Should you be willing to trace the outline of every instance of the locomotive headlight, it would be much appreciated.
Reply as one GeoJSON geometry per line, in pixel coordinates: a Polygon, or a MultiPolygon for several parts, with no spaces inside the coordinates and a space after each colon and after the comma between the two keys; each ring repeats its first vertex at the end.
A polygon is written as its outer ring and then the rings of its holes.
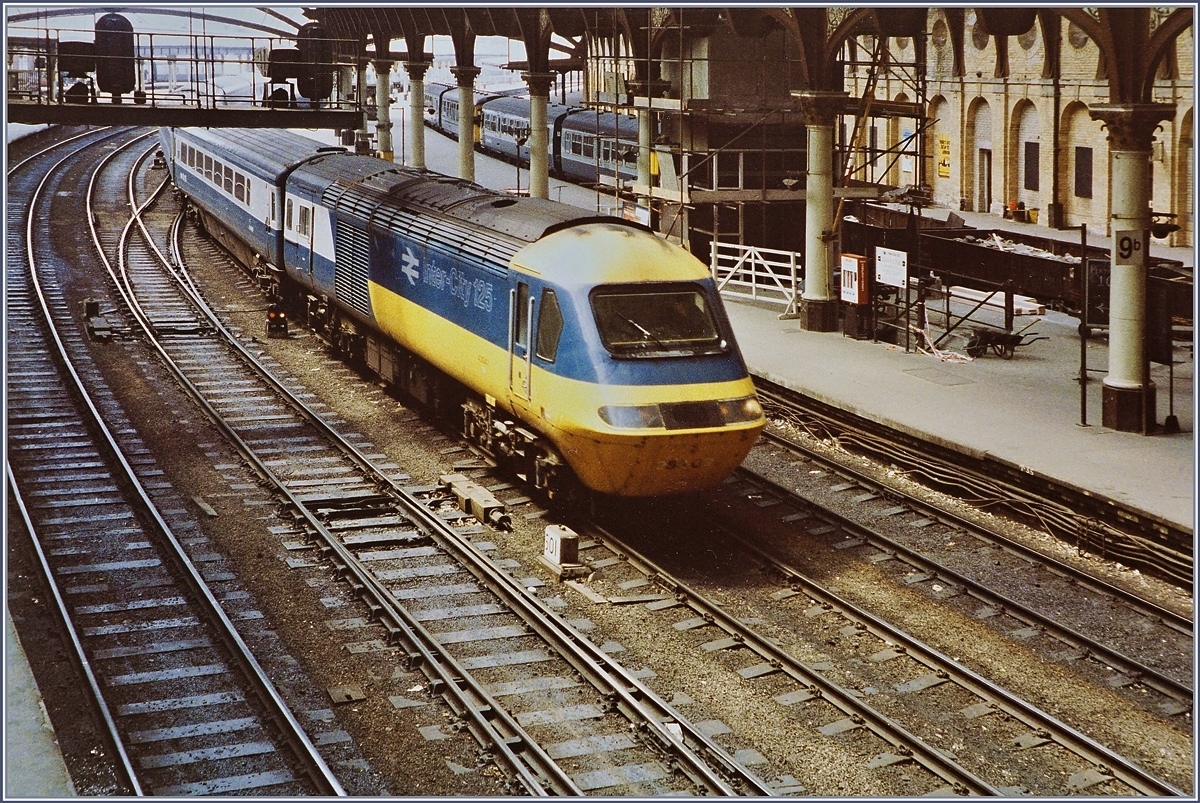
{"type": "Polygon", "coordinates": [[[680,402],[643,405],[606,405],[598,409],[599,416],[605,423],[616,428],[631,429],[664,428],[668,430],[719,428],[723,426],[759,421],[764,414],[761,405],[755,395],[740,398],[715,401],[680,402]]]}
{"type": "Polygon", "coordinates": [[[732,424],[756,421],[763,416],[763,409],[756,396],[749,396],[741,398],[725,400],[718,402],[724,424],[732,424]]]}
{"type": "Polygon", "coordinates": [[[598,413],[601,419],[611,426],[619,428],[663,428],[664,422],[657,404],[632,406],[606,405],[599,408],[598,413]]]}

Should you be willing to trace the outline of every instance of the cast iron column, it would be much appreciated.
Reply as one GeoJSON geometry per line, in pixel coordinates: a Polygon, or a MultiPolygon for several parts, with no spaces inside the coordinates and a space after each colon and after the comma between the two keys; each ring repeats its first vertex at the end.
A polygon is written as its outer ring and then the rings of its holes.
{"type": "Polygon", "coordinates": [[[424,77],[430,65],[427,61],[406,61],[404,67],[410,78],[409,126],[411,166],[418,169],[425,169],[424,108],[424,77]]]}
{"type": "Polygon", "coordinates": [[[836,250],[833,242],[836,236],[833,218],[835,207],[833,200],[833,130],[838,114],[844,110],[849,96],[848,92],[814,91],[792,93],[797,100],[807,128],[807,150],[804,287],[799,306],[800,327],[807,331],[831,332],[837,330],[839,296],[832,280],[836,250]]]}
{"type": "Polygon", "coordinates": [[[459,176],[469,181],[475,181],[474,137],[475,127],[474,81],[481,72],[479,67],[456,66],[451,68],[452,74],[456,77],[459,95],[458,146],[458,166],[459,176]]]}
{"type": "Polygon", "coordinates": [[[530,133],[529,137],[530,157],[530,197],[548,198],[548,156],[549,136],[547,126],[547,108],[549,100],[549,92],[555,77],[553,73],[521,73],[521,77],[528,84],[530,91],[530,133]]]}
{"type": "Polygon", "coordinates": [[[1175,104],[1121,104],[1092,106],[1090,115],[1104,123],[1109,133],[1111,205],[1110,235],[1113,240],[1111,259],[1109,346],[1109,370],[1103,382],[1102,426],[1121,431],[1151,431],[1156,417],[1155,387],[1148,374],[1146,342],[1146,287],[1149,239],[1146,232],[1150,225],[1150,161],[1154,132],[1160,122],[1174,116],[1175,104]]]}
{"type": "Polygon", "coordinates": [[[376,91],[376,101],[377,119],[376,123],[377,145],[377,156],[387,161],[394,161],[394,152],[392,134],[392,124],[390,116],[390,73],[392,65],[392,61],[379,59],[372,62],[377,76],[376,91]]]}

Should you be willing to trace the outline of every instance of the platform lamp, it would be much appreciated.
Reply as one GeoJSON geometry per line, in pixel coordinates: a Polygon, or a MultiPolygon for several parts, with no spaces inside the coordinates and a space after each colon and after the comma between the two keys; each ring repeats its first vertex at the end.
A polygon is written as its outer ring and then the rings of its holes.
{"type": "Polygon", "coordinates": [[[1181,226],[1171,221],[1177,216],[1172,213],[1160,213],[1151,211],[1151,215],[1152,221],[1149,229],[1151,236],[1157,239],[1162,239],[1179,230],[1181,226]],[[1158,220],[1163,217],[1166,220],[1158,220]]]}
{"type": "Polygon", "coordinates": [[[1080,360],[1077,380],[1080,388],[1080,420],[1077,426],[1084,427],[1090,426],[1087,422],[1087,384],[1089,380],[1087,360],[1087,340],[1091,331],[1087,323],[1088,307],[1088,290],[1087,223],[1082,223],[1076,226],[1061,226],[1062,231],[1078,229],[1080,233],[1080,265],[1079,280],[1081,305],[1078,331],[1080,338],[1080,360]]]}

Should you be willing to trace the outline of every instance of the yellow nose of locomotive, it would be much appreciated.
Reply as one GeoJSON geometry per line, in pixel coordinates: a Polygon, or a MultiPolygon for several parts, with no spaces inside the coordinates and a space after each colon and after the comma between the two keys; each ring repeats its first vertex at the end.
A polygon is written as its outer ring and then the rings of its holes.
{"type": "Polygon", "coordinates": [[[622,496],[650,496],[684,494],[711,489],[719,484],[740,465],[756,441],[765,423],[760,405],[746,383],[736,383],[745,395],[715,400],[603,405],[597,409],[600,425],[565,434],[561,441],[565,457],[583,483],[597,492],[622,496]]]}

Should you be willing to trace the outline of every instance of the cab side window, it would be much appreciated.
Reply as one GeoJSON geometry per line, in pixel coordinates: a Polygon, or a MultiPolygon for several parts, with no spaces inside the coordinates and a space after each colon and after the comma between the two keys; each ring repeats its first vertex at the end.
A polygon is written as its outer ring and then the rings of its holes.
{"type": "Polygon", "coordinates": [[[516,316],[515,345],[526,348],[528,342],[529,320],[528,302],[529,298],[529,286],[524,283],[518,283],[516,298],[516,316]]]}
{"type": "Polygon", "coordinates": [[[547,288],[542,290],[540,311],[538,321],[537,333],[536,354],[538,358],[550,362],[555,361],[563,328],[564,322],[555,291],[547,288]]]}

